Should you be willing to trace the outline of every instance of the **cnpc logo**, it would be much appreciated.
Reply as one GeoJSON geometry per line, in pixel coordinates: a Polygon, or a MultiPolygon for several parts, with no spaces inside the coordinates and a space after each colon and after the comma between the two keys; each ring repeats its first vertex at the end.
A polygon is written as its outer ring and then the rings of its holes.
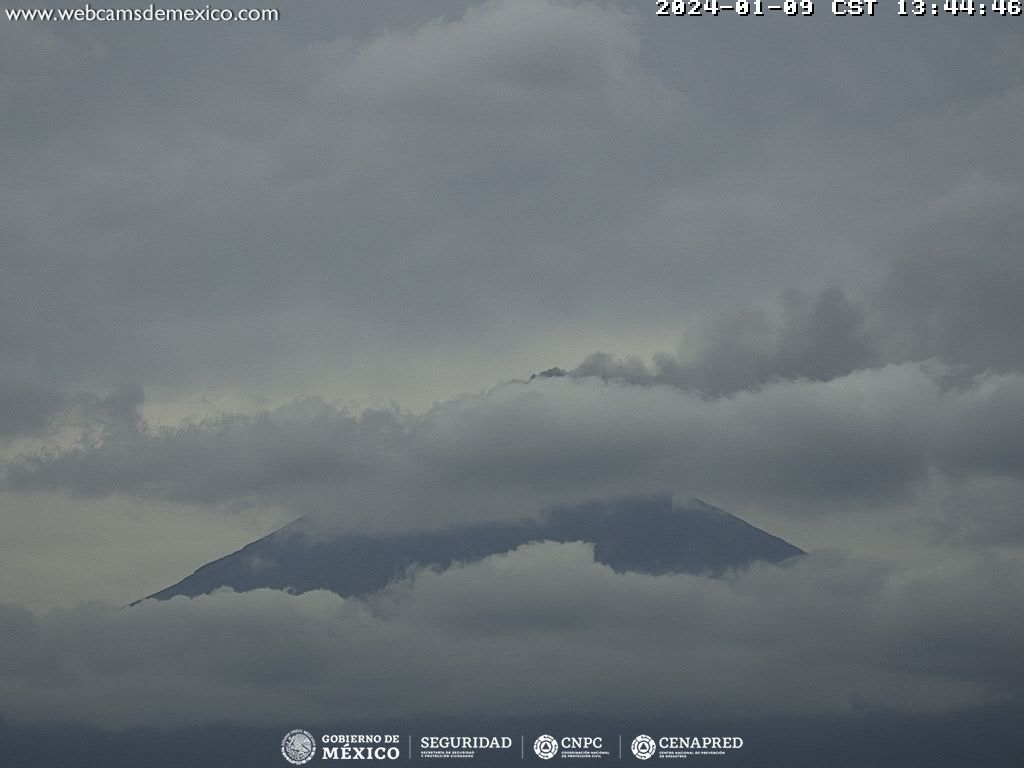
{"type": "Polygon", "coordinates": [[[553,758],[558,752],[558,742],[552,735],[544,734],[537,738],[534,743],[534,750],[537,756],[545,760],[553,758]]]}
{"type": "MultiPolygon", "coordinates": [[[[560,740],[548,734],[544,734],[536,739],[534,743],[534,751],[541,758],[546,760],[555,757],[560,750],[564,751],[583,752],[603,749],[603,739],[599,736],[595,737],[587,736],[583,737],[573,736],[562,737],[560,740]]],[[[579,753],[567,756],[578,757],[579,753]]]]}

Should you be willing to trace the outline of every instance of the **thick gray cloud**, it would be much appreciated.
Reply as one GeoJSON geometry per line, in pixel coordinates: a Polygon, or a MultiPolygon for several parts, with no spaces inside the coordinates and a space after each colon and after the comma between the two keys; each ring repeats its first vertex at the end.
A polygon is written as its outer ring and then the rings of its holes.
{"type": "Polygon", "coordinates": [[[868,329],[865,307],[852,301],[839,289],[831,288],[811,297],[794,291],[783,296],[776,319],[768,310],[747,310],[719,317],[688,342],[697,353],[689,360],[662,353],[655,356],[651,367],[639,358],[618,359],[605,353],[592,353],[580,365],[568,372],[556,368],[540,374],[549,377],[568,375],[575,378],[595,376],[605,380],[645,386],[664,384],[713,396],[754,388],[772,381],[791,379],[829,380],[861,369],[876,366],[882,358],[868,329]]]}
{"type": "Polygon", "coordinates": [[[38,383],[0,377],[0,438],[12,435],[37,433],[45,429],[52,418],[64,408],[66,400],[58,393],[41,387],[38,383]]]}
{"type": "MultiPolygon", "coordinates": [[[[632,5],[528,1],[479,3],[393,2],[372,10],[329,5],[261,25],[3,25],[4,101],[12,107],[3,124],[5,170],[1,186],[4,280],[0,286],[0,355],[42,390],[107,391],[130,381],[145,386],[155,404],[214,388],[282,399],[311,394],[364,401],[427,400],[542,367],[544,358],[565,365],[598,348],[631,355],[651,336],[666,340],[728,307],[747,307],[794,286],[814,294],[833,282],[852,296],[902,256],[927,252],[945,204],[965,238],[948,240],[951,258],[987,258],[1020,241],[1002,225],[1018,221],[1020,164],[1014,127],[1021,119],[1019,32],[981,18],[970,29],[881,17],[859,24],[821,14],[800,25],[724,18],[698,29],[632,5]]],[[[960,335],[1009,325],[1013,312],[988,302],[985,290],[960,296],[975,319],[960,335]]],[[[914,327],[944,298],[926,289],[902,307],[896,287],[895,323],[914,327]]],[[[720,375],[709,357],[697,381],[726,386],[743,372],[731,358],[720,375]]],[[[818,349],[807,370],[813,377],[844,366],[818,349]]],[[[967,347],[939,329],[915,347],[967,347]]],[[[778,348],[789,368],[802,361],[800,344],[778,348]]],[[[861,360],[862,340],[854,333],[849,364],[861,360]]]]}
{"type": "Polygon", "coordinates": [[[888,330],[886,355],[891,358],[934,357],[973,368],[1001,371],[1024,369],[1024,354],[1020,340],[1020,330],[1024,325],[1024,310],[1019,299],[1024,291],[1024,260],[1020,245],[1024,240],[1024,186],[973,179],[949,196],[927,222],[928,231],[894,263],[887,280],[878,289],[873,307],[879,317],[877,323],[888,330]]]}
{"type": "Polygon", "coordinates": [[[787,567],[759,566],[722,580],[680,575],[657,577],[617,573],[595,562],[589,545],[547,542],[439,573],[426,571],[367,602],[342,599],[332,593],[228,592],[119,609],[96,604],[39,616],[6,605],[0,625],[0,711],[22,723],[76,722],[111,727],[152,724],[168,727],[201,722],[279,723],[282,714],[308,721],[451,715],[500,716],[537,712],[680,717],[848,714],[870,712],[942,713],[1020,696],[1024,679],[1016,640],[1024,627],[1017,606],[1024,595],[1024,572],[1017,561],[1000,558],[959,559],[929,570],[898,569],[826,554],[808,556],[787,567]]]}
{"type": "MultiPolygon", "coordinates": [[[[312,376],[345,367],[386,340],[398,354],[495,329],[529,306],[499,305],[495,283],[547,272],[557,285],[569,287],[589,256],[586,241],[551,259],[571,239],[601,242],[593,223],[612,224],[631,215],[618,201],[647,183],[643,153],[652,144],[641,130],[674,101],[635,62],[639,43],[622,14],[601,7],[498,2],[450,21],[352,39],[342,20],[335,39],[301,43],[267,25],[234,43],[253,52],[220,67],[221,45],[202,46],[211,29],[198,29],[185,72],[155,72],[156,51],[179,50],[174,31],[139,27],[129,39],[108,28],[87,39],[35,27],[25,33],[60,51],[43,73],[24,67],[22,89],[37,92],[27,116],[40,115],[43,125],[18,137],[25,158],[49,142],[48,162],[29,164],[14,157],[8,223],[11,252],[3,304],[13,343],[23,343],[40,375],[116,387],[128,375],[179,388],[199,381],[238,385],[240,372],[272,374],[308,365],[312,376]],[[56,69],[69,83],[56,94],[36,82],[56,69]],[[76,94],[101,90],[104,95],[88,103],[76,94]],[[605,178],[617,178],[626,188],[610,189],[605,178]],[[57,128],[74,112],[72,128],[57,128]]],[[[9,27],[5,30],[29,56],[33,45],[9,27]]]]}
{"type": "Polygon", "coordinates": [[[828,381],[782,381],[726,397],[710,398],[666,386],[636,387],[585,379],[543,379],[500,386],[486,394],[449,401],[419,415],[390,410],[351,414],[319,401],[303,401],[271,411],[231,415],[177,427],[109,429],[80,446],[27,455],[6,468],[10,490],[65,490],[84,496],[122,494],[236,508],[249,504],[275,504],[350,528],[416,529],[469,519],[530,515],[548,504],[666,489],[675,493],[782,506],[794,502],[836,508],[906,500],[937,475],[955,484],[976,479],[1022,479],[1024,463],[1018,437],[1024,426],[1016,415],[1024,413],[1024,379],[1018,374],[984,375],[952,387],[946,382],[946,369],[909,364],[862,371],[828,381]]]}
{"type": "Polygon", "coordinates": [[[541,372],[540,376],[598,377],[604,380],[644,386],[664,384],[713,396],[759,387],[768,382],[791,379],[829,380],[858,370],[911,361],[939,360],[969,375],[987,371],[1003,372],[1024,370],[1019,334],[1024,318],[1020,297],[1024,291],[1024,259],[1020,259],[1021,226],[1024,213],[1016,203],[1020,190],[1000,188],[1005,198],[992,193],[970,203],[972,207],[991,207],[983,214],[964,216],[962,211],[947,211],[952,220],[930,221],[929,243],[895,257],[883,278],[863,287],[863,295],[851,296],[836,286],[811,293],[790,290],[773,302],[743,310],[713,313],[686,333],[679,354],[656,353],[650,363],[636,356],[621,357],[601,352],[591,353],[575,368],[557,367],[541,372]],[[994,233],[1002,240],[994,250],[979,250],[996,244],[972,244],[970,240],[994,233]]]}

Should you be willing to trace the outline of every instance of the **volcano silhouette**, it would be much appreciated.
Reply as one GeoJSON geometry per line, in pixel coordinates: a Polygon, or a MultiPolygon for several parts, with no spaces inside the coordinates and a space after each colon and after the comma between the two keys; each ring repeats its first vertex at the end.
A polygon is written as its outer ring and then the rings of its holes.
{"type": "Polygon", "coordinates": [[[647,574],[688,573],[716,576],[761,560],[774,564],[805,553],[800,549],[696,498],[679,504],[666,494],[552,509],[537,519],[457,525],[443,530],[408,534],[380,535],[312,535],[303,518],[233,553],[203,566],[183,580],[149,597],[161,600],[180,595],[194,597],[225,587],[241,592],[262,588],[289,590],[298,593],[324,588],[346,597],[369,595],[404,577],[412,567],[449,568],[453,563],[477,561],[535,541],[592,542],[595,560],[619,572],[629,571],[647,574]]]}

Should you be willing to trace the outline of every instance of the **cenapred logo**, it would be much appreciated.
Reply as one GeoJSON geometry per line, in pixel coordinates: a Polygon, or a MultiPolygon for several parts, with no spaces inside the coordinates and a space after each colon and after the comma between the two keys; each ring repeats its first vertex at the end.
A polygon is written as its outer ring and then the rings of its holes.
{"type": "Polygon", "coordinates": [[[534,750],[538,757],[545,760],[553,758],[558,753],[558,744],[556,739],[552,735],[544,734],[537,738],[534,744],[534,750]]]}
{"type": "Polygon", "coordinates": [[[301,729],[293,729],[287,733],[282,741],[281,748],[282,754],[287,761],[294,765],[302,765],[312,760],[315,755],[316,749],[315,739],[308,731],[301,729]]]}
{"type": "Polygon", "coordinates": [[[653,738],[645,734],[641,734],[632,741],[631,749],[635,757],[641,760],[646,760],[654,756],[656,752],[656,744],[653,738]]]}

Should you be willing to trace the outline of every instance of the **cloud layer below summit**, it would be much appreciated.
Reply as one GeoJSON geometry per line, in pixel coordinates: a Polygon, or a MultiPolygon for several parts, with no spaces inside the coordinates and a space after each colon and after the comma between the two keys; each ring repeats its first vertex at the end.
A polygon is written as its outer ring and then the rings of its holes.
{"type": "Polygon", "coordinates": [[[589,545],[546,542],[441,572],[424,571],[368,603],[318,591],[296,596],[267,590],[148,602],[123,610],[93,604],[37,617],[21,609],[0,606],[0,663],[6,681],[0,709],[19,722],[67,722],[119,728],[142,725],[176,727],[202,722],[276,725],[282,716],[305,721],[441,716],[504,717],[546,712],[641,717],[712,717],[819,716],[895,713],[935,714],[1010,700],[1022,683],[1017,638],[1023,628],[1016,606],[1024,595],[1020,564],[1001,559],[960,558],[935,568],[915,570],[821,554],[807,556],[784,568],[761,565],[722,580],[682,575],[654,577],[613,571],[595,562],[589,545]],[[985,597],[994,589],[1006,598],[995,605],[985,597]]]}

